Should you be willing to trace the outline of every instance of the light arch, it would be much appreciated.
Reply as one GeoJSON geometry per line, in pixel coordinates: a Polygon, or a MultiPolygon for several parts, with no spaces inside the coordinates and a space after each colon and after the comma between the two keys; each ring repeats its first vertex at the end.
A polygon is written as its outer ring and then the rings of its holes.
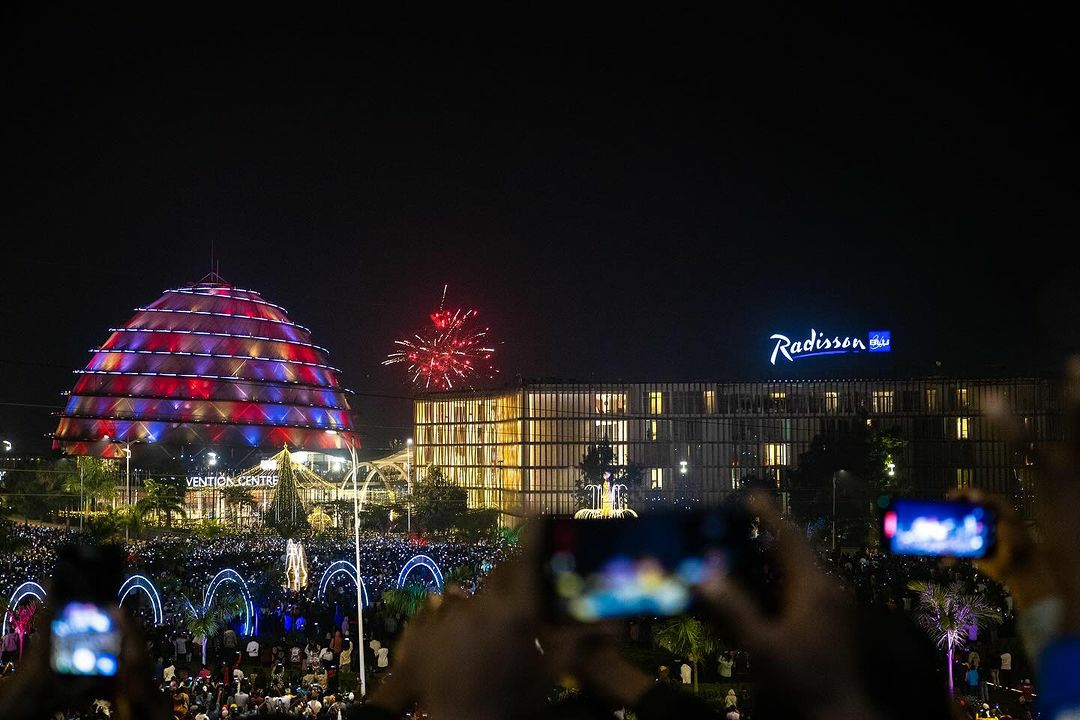
{"type": "Polygon", "coordinates": [[[142,575],[133,575],[124,582],[118,592],[119,602],[121,606],[128,595],[137,590],[143,591],[150,599],[154,613],[154,621],[157,626],[164,622],[162,602],[161,604],[160,594],[156,587],[149,579],[142,575]]]}
{"type": "Polygon", "coordinates": [[[369,607],[369,599],[367,589],[362,577],[357,573],[355,565],[351,562],[347,560],[339,560],[328,566],[321,577],[318,589],[318,597],[323,598],[330,581],[338,575],[343,574],[347,576],[353,581],[354,585],[359,584],[361,593],[362,602],[364,607],[369,607]]]}
{"type": "Polygon", "coordinates": [[[437,591],[441,593],[444,583],[443,574],[435,562],[430,557],[420,554],[414,556],[407,561],[400,571],[397,581],[396,587],[401,588],[405,585],[405,581],[410,573],[418,567],[423,567],[427,569],[436,581],[437,591]]]}
{"type": "MultiPolygon", "coordinates": [[[[27,581],[19,585],[12,594],[8,602],[8,609],[12,611],[24,600],[29,597],[33,597],[37,599],[43,604],[46,600],[47,593],[41,585],[33,581],[27,581]]],[[[0,632],[0,637],[6,636],[8,632],[8,613],[5,611],[0,632]]]]}
{"type": "Polygon", "coordinates": [[[248,636],[257,634],[257,616],[255,612],[253,600],[247,584],[241,576],[233,568],[227,568],[218,572],[207,587],[203,602],[203,609],[209,608],[217,591],[223,584],[231,582],[238,586],[244,601],[244,620],[243,635],[248,636]]]}

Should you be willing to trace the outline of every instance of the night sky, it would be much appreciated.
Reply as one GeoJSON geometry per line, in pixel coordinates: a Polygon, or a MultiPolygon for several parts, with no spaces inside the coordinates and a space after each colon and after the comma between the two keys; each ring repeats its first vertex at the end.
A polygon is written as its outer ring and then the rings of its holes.
{"type": "Polygon", "coordinates": [[[407,434],[409,411],[408,394],[401,367],[380,366],[394,339],[419,327],[449,283],[449,305],[477,307],[498,340],[502,377],[669,380],[947,373],[1007,374],[1052,371],[1080,340],[1077,274],[1075,63],[1071,25],[1059,17],[926,9],[811,11],[799,5],[717,14],[605,7],[503,4],[502,11],[429,10],[413,5],[390,14],[354,2],[275,15],[257,4],[227,17],[218,6],[176,3],[170,16],[133,8],[5,6],[1,11],[4,211],[0,215],[0,435],[31,451],[46,450],[51,411],[96,346],[137,307],[209,272],[212,244],[224,278],[287,308],[293,321],[308,326],[357,395],[360,426],[370,447],[407,434]],[[811,327],[840,335],[892,329],[893,355],[811,359],[781,370],[768,365],[771,332],[803,333],[811,327]]]}

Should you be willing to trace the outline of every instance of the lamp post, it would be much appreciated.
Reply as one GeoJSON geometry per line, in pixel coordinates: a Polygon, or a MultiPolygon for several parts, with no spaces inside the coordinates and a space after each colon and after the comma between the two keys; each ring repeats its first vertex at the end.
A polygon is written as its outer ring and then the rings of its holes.
{"type": "Polygon", "coordinates": [[[843,468],[833,471],[832,480],[832,513],[831,544],[831,549],[835,551],[836,547],[836,522],[837,508],[836,503],[837,483],[840,474],[846,472],[843,468]]]}
{"type": "Polygon", "coordinates": [[[352,440],[346,437],[351,461],[351,469],[354,491],[354,539],[358,627],[360,683],[360,691],[361,697],[366,697],[366,676],[363,619],[363,607],[360,572],[360,537],[359,528],[360,494],[358,482],[358,467],[355,444],[352,440]]]}
{"type": "Polygon", "coordinates": [[[411,480],[412,456],[414,445],[412,438],[408,438],[406,442],[408,451],[405,464],[406,476],[407,510],[407,533],[411,534],[411,504],[412,484],[411,480]]]}

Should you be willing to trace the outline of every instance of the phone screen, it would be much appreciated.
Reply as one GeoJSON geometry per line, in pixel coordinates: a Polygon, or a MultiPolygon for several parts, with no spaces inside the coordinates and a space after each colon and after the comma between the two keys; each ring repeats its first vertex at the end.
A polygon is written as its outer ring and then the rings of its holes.
{"type": "Polygon", "coordinates": [[[70,602],[62,607],[51,624],[52,638],[51,665],[54,671],[67,675],[100,676],[113,677],[117,671],[121,640],[119,629],[109,607],[87,602],[70,602]]]}
{"type": "Polygon", "coordinates": [[[636,615],[672,615],[684,612],[691,607],[694,599],[693,588],[711,578],[728,574],[739,561],[749,539],[749,520],[732,513],[708,511],[654,514],[634,518],[577,520],[566,518],[552,518],[547,521],[542,571],[555,616],[585,622],[636,615]]]}
{"type": "Polygon", "coordinates": [[[980,558],[991,553],[994,545],[995,519],[993,512],[984,506],[968,502],[903,499],[895,499],[885,511],[882,522],[882,536],[890,552],[894,554],[939,557],[980,558]]]}

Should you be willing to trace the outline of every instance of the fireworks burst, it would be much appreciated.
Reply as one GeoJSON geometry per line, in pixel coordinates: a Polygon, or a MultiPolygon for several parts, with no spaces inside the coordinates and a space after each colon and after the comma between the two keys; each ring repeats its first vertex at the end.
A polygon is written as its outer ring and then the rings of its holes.
{"type": "Polygon", "coordinates": [[[401,349],[389,354],[383,364],[407,363],[409,380],[415,387],[424,389],[449,390],[458,385],[468,385],[471,380],[492,377],[498,372],[492,365],[492,356],[495,351],[486,338],[489,328],[474,328],[477,310],[449,310],[444,308],[447,286],[445,286],[439,309],[430,315],[431,325],[410,338],[393,341],[401,349]]]}

